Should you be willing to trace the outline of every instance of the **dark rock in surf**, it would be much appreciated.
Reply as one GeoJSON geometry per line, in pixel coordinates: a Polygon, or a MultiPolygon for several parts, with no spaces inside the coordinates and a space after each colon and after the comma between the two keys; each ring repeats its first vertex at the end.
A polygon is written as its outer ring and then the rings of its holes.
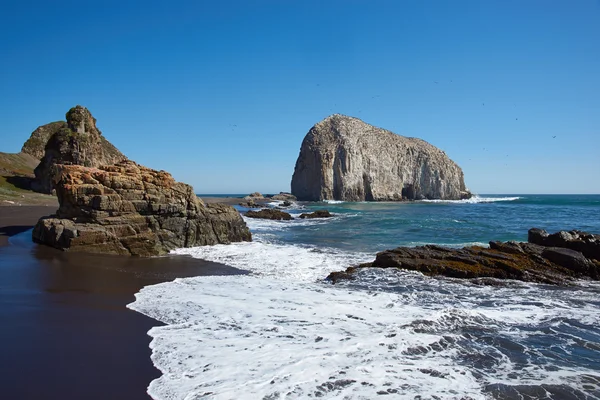
{"type": "MultiPolygon", "coordinates": [[[[400,247],[378,253],[374,261],[349,268],[345,272],[351,274],[362,268],[376,267],[381,268],[396,268],[417,271],[429,276],[442,276],[467,279],[477,279],[479,284],[487,282],[481,278],[507,279],[550,284],[568,284],[576,279],[600,280],[600,261],[595,252],[599,236],[579,231],[561,232],[549,235],[544,231],[533,229],[529,231],[529,240],[536,243],[502,242],[489,242],[489,248],[473,246],[456,249],[433,245],[414,247],[400,247]]],[[[332,281],[338,280],[345,275],[336,276],[330,275],[332,281]]]]}
{"type": "Polygon", "coordinates": [[[266,219],[275,220],[292,220],[293,218],[289,213],[282,211],[274,209],[263,209],[259,211],[255,211],[249,210],[251,211],[246,212],[245,216],[252,218],[266,219]]]}
{"type": "Polygon", "coordinates": [[[548,247],[561,247],[577,251],[581,253],[586,257],[592,259],[600,260],[600,235],[592,234],[578,230],[564,231],[560,231],[553,234],[549,234],[543,229],[533,228],[528,231],[528,242],[548,247]]]}
{"type": "Polygon", "coordinates": [[[303,213],[298,217],[302,219],[308,218],[306,219],[323,218],[328,218],[332,217],[332,214],[327,210],[318,210],[312,213],[303,213]]]}
{"type": "Polygon", "coordinates": [[[255,201],[249,200],[251,201],[241,202],[237,205],[239,205],[246,208],[260,208],[261,206],[261,205],[254,202],[255,201]]]}

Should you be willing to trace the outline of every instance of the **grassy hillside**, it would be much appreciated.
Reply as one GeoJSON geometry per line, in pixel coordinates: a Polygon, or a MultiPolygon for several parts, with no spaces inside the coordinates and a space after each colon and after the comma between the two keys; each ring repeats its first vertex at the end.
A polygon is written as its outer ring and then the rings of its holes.
{"type": "Polygon", "coordinates": [[[39,162],[39,160],[30,155],[22,153],[4,153],[0,152],[0,205],[53,205],[58,204],[57,200],[55,196],[47,195],[34,192],[29,189],[31,181],[34,177],[33,171],[39,162]]]}

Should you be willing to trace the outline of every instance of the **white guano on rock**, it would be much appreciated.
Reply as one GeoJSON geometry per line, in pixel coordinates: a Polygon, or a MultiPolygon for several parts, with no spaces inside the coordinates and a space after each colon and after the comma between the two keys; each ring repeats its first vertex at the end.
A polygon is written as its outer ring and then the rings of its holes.
{"type": "Polygon", "coordinates": [[[465,185],[462,169],[441,150],[421,139],[404,137],[366,123],[359,119],[338,114],[334,114],[313,126],[304,138],[296,164],[291,184],[292,193],[300,200],[307,201],[337,200],[350,201],[392,201],[430,199],[456,200],[472,197],[465,185]]]}

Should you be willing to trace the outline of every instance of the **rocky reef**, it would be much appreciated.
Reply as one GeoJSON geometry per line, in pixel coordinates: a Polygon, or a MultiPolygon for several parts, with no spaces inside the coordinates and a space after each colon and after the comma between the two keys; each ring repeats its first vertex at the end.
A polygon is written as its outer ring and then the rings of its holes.
{"type": "Polygon", "coordinates": [[[347,201],[393,201],[423,199],[463,199],[471,196],[465,185],[462,169],[447,156],[443,151],[420,139],[404,137],[383,129],[372,126],[356,118],[335,114],[314,125],[303,140],[291,182],[292,194],[302,201],[340,200],[347,201]]]}
{"type": "Polygon", "coordinates": [[[396,268],[417,271],[429,276],[444,276],[456,278],[478,279],[483,283],[495,283],[481,278],[511,279],[530,282],[565,285],[576,279],[585,279],[600,280],[600,236],[575,230],[571,231],[562,231],[552,234],[540,229],[531,228],[528,235],[528,242],[501,242],[493,241],[489,243],[489,248],[474,246],[456,249],[432,245],[413,247],[400,247],[378,253],[373,262],[349,268],[345,271],[329,274],[328,279],[335,282],[341,279],[352,279],[354,273],[359,269],[372,267],[383,268],[396,268]]]}
{"type": "Polygon", "coordinates": [[[53,166],[57,164],[66,165],[80,165],[88,167],[98,167],[104,165],[110,165],[127,159],[120,151],[105,138],[96,126],[96,120],[87,108],[78,105],[70,109],[66,114],[66,122],[58,122],[42,126],[37,129],[23,147],[23,151],[27,151],[31,154],[39,155],[40,144],[46,140],[44,147],[44,153],[39,164],[34,171],[36,179],[32,185],[34,190],[44,193],[51,193],[53,189],[52,182],[53,166]]]}
{"type": "Polygon", "coordinates": [[[241,216],[233,207],[222,204],[205,204],[195,195],[192,186],[175,181],[169,173],[144,167],[132,161],[122,161],[117,164],[95,168],[73,165],[53,164],[50,174],[60,205],[56,215],[40,219],[33,230],[33,241],[64,250],[138,256],[153,256],[166,254],[170,249],[251,240],[251,235],[241,216]]]}

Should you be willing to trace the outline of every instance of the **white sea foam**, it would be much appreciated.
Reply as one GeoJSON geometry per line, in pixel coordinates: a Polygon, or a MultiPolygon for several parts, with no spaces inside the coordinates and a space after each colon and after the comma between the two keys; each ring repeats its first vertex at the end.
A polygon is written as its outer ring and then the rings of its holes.
{"type": "MultiPolygon", "coordinates": [[[[265,204],[271,207],[282,207],[285,201],[279,200],[275,200],[267,203],[265,204]]],[[[302,209],[305,207],[304,206],[294,201],[289,201],[288,199],[288,201],[291,205],[287,207],[289,208],[298,209],[302,209]]]]}
{"type": "Polygon", "coordinates": [[[374,255],[367,253],[349,253],[334,249],[280,244],[273,244],[256,241],[230,244],[179,249],[174,250],[172,254],[185,254],[202,259],[221,263],[242,269],[264,276],[274,277],[282,280],[298,282],[312,282],[326,277],[330,272],[343,270],[352,265],[372,260],[374,255]]]}
{"type": "Polygon", "coordinates": [[[521,197],[484,197],[474,196],[468,199],[458,200],[422,200],[422,202],[437,203],[444,203],[465,204],[487,203],[508,201],[513,201],[521,199],[521,197]]]}
{"type": "MultiPolygon", "coordinates": [[[[189,278],[143,288],[128,307],[168,324],[150,330],[153,362],[163,375],[150,384],[149,392],[153,398],[162,400],[215,399],[300,399],[318,397],[329,399],[371,399],[387,393],[393,398],[485,399],[490,397],[489,387],[496,385],[568,385],[592,393],[600,393],[600,386],[596,368],[563,360],[575,354],[596,366],[594,346],[564,327],[566,319],[590,326],[600,325],[599,285],[585,282],[580,289],[555,289],[533,284],[519,283],[508,288],[478,286],[464,281],[426,278],[420,273],[395,270],[366,269],[358,273],[358,280],[333,286],[321,282],[327,274],[375,258],[372,253],[347,252],[324,247],[281,244],[277,237],[298,226],[315,226],[350,217],[342,213],[332,219],[280,221],[244,218],[257,240],[253,242],[180,249],[173,251],[251,271],[251,275],[189,278]],[[546,348],[539,343],[546,343],[551,337],[552,345],[546,348]]],[[[485,245],[481,243],[462,243],[449,246],[485,245]]]]}
{"type": "Polygon", "coordinates": [[[338,200],[323,200],[323,202],[330,204],[340,204],[345,202],[346,201],[338,200]]]}
{"type": "Polygon", "coordinates": [[[480,386],[467,368],[455,365],[452,359],[453,350],[415,357],[411,349],[424,348],[441,339],[438,335],[415,335],[410,328],[403,328],[414,320],[431,317],[431,311],[402,303],[397,295],[353,292],[346,289],[314,284],[289,284],[281,281],[248,276],[192,278],[144,288],[130,307],[169,325],[151,329],[153,362],[164,375],[150,384],[149,393],[156,399],[188,399],[205,397],[217,399],[302,399],[310,397],[368,399],[384,394],[453,398],[468,395],[475,399],[482,398],[480,386]]]}
{"type": "Polygon", "coordinates": [[[324,224],[330,222],[332,219],[299,219],[298,217],[301,213],[289,213],[296,219],[287,221],[283,220],[274,220],[255,218],[250,218],[243,216],[243,218],[252,233],[268,230],[277,231],[287,230],[299,226],[306,226],[324,224]]]}
{"type": "Polygon", "coordinates": [[[535,285],[517,289],[485,288],[449,283],[443,280],[424,280],[420,274],[375,270],[366,274],[379,274],[381,280],[396,281],[410,289],[400,293],[371,290],[351,290],[347,287],[312,283],[292,283],[279,279],[251,276],[202,277],[183,279],[144,288],[129,307],[168,325],[151,329],[153,361],[164,375],[150,384],[149,392],[154,398],[167,400],[200,398],[223,399],[302,399],[310,397],[357,399],[370,399],[382,394],[391,394],[396,398],[487,398],[484,389],[489,384],[517,385],[576,384],[583,374],[595,374],[593,370],[564,366],[560,368],[542,368],[529,360],[538,353],[517,342],[537,332],[518,331],[518,326],[533,326],[558,318],[587,316],[587,323],[600,323],[600,311],[588,306],[576,310],[551,294],[541,292],[535,285]],[[523,363],[506,354],[492,342],[467,343],[462,331],[489,331],[492,336],[514,341],[516,347],[522,347],[523,363]],[[482,367],[476,365],[479,358],[486,361],[482,367]]]}

